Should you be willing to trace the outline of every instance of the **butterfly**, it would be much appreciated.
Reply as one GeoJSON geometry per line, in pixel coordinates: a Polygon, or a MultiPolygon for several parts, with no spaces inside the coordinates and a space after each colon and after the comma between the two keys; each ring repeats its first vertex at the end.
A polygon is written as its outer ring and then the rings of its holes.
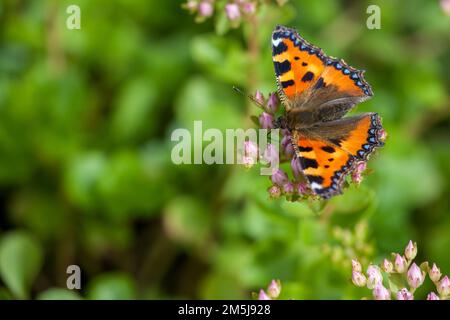
{"type": "Polygon", "coordinates": [[[293,146],[303,174],[313,193],[325,199],[342,193],[342,186],[347,175],[355,170],[358,163],[366,162],[375,149],[384,145],[384,132],[379,115],[375,113],[366,113],[354,116],[344,117],[346,113],[359,103],[371,98],[373,94],[371,87],[363,77],[364,71],[355,69],[340,59],[325,55],[322,49],[309,43],[300,36],[296,30],[278,25],[272,33],[272,55],[278,88],[278,94],[286,110],[279,125],[290,132],[293,146]]]}

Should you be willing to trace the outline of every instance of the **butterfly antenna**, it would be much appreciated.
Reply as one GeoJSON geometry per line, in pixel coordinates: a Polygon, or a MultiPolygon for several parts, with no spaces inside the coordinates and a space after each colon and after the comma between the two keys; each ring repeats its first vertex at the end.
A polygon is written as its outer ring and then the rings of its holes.
{"type": "Polygon", "coordinates": [[[248,94],[246,94],[240,89],[235,86],[233,86],[233,89],[240,94],[244,96],[246,96],[254,103],[261,108],[264,109],[264,105],[260,102],[253,96],[248,94]]]}

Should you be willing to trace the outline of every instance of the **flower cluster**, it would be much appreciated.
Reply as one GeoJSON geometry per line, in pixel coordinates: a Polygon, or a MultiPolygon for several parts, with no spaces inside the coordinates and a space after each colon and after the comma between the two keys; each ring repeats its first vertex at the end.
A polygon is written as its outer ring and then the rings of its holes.
{"type": "MultiPolygon", "coordinates": [[[[290,163],[290,167],[292,172],[292,180],[285,171],[278,167],[272,171],[270,178],[272,185],[268,190],[270,197],[274,199],[283,195],[289,200],[294,201],[310,195],[307,184],[303,178],[299,161],[295,154],[291,141],[290,131],[283,129],[281,131],[281,141],[279,145],[272,141],[267,146],[262,155],[262,160],[273,168],[280,163],[290,163]]],[[[280,102],[275,92],[271,93],[267,100],[261,92],[257,91],[253,98],[257,105],[263,110],[259,117],[253,117],[261,129],[275,129],[276,115],[280,109],[280,102]]],[[[249,168],[256,162],[254,157],[256,146],[247,141],[244,147],[244,165],[249,168]]]]}
{"type": "MultiPolygon", "coordinates": [[[[245,0],[233,0],[229,1],[219,0],[187,0],[182,6],[183,8],[196,15],[196,22],[202,22],[211,17],[212,17],[215,11],[220,11],[224,12],[232,27],[238,27],[240,24],[243,18],[250,17],[257,13],[257,9],[263,2],[267,3],[269,1],[245,0]]],[[[276,3],[281,6],[288,0],[277,0],[276,3]]]]}
{"type": "Polygon", "coordinates": [[[259,293],[253,293],[253,297],[256,299],[261,300],[273,300],[278,298],[281,292],[281,284],[280,280],[272,280],[269,285],[266,291],[262,289],[260,289],[259,293]]]}
{"type": "Polygon", "coordinates": [[[352,283],[359,287],[366,287],[372,290],[373,297],[377,300],[389,300],[394,297],[398,300],[413,300],[415,291],[424,283],[427,274],[436,287],[437,292],[430,292],[427,296],[427,300],[441,300],[450,298],[450,280],[446,274],[443,278],[440,270],[434,262],[430,269],[428,262],[424,262],[419,266],[413,261],[417,254],[417,244],[410,241],[404,250],[404,256],[393,252],[393,259],[384,259],[380,266],[371,264],[369,265],[365,274],[362,271],[362,267],[359,261],[352,259],[352,283]],[[384,273],[388,281],[387,288],[383,283],[383,277],[382,273],[384,273]]]}

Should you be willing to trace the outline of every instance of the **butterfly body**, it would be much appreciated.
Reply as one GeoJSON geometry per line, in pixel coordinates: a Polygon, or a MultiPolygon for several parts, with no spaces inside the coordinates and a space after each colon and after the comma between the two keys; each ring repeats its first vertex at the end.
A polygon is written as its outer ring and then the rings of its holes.
{"type": "Polygon", "coordinates": [[[381,121],[377,113],[367,113],[351,117],[343,117],[355,105],[372,97],[373,93],[371,87],[364,79],[363,72],[348,65],[343,60],[327,56],[321,49],[307,42],[295,30],[277,25],[272,35],[272,54],[280,98],[285,107],[286,112],[280,124],[291,133],[291,141],[304,175],[314,193],[325,199],[340,193],[346,175],[353,171],[357,163],[368,160],[371,153],[378,147],[383,146],[381,121]]]}

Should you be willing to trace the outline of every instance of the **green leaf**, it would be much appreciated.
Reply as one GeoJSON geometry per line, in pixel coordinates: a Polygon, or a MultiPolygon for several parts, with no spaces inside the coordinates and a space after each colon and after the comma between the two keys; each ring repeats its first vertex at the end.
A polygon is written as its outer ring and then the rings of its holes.
{"type": "Polygon", "coordinates": [[[59,288],[50,288],[45,291],[41,292],[37,297],[38,300],[79,300],[82,298],[75,292],[67,289],[59,288]]]}
{"type": "Polygon", "coordinates": [[[31,286],[41,267],[43,255],[42,250],[35,240],[31,238],[24,232],[12,232],[2,237],[0,245],[0,274],[3,281],[14,296],[20,299],[25,299],[29,297],[29,293],[31,286]]]}

